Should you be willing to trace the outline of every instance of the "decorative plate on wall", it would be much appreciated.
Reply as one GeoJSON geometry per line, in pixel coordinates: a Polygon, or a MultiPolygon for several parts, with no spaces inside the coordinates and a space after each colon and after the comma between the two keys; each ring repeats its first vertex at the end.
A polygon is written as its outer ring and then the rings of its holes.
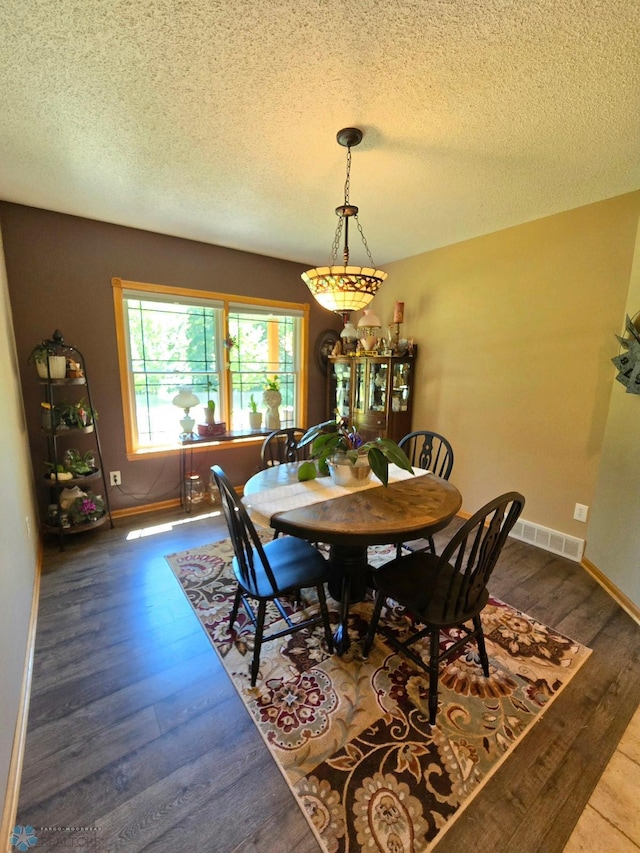
{"type": "Polygon", "coordinates": [[[320,333],[316,341],[315,348],[315,360],[321,372],[326,373],[328,366],[328,358],[331,354],[336,342],[340,340],[339,332],[331,328],[320,333]]]}

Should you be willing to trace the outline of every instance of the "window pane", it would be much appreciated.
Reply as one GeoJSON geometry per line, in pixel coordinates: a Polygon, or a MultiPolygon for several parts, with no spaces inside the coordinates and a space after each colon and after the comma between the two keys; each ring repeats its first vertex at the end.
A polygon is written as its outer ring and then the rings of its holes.
{"type": "Polygon", "coordinates": [[[230,351],[230,367],[232,379],[232,429],[237,430],[248,428],[249,402],[252,394],[261,412],[265,410],[262,397],[267,379],[278,378],[282,400],[279,410],[281,426],[295,426],[297,421],[297,382],[296,357],[300,318],[276,313],[247,311],[234,311],[229,314],[229,332],[235,342],[230,351]]]}
{"type": "Polygon", "coordinates": [[[299,425],[301,353],[300,342],[307,315],[304,306],[244,303],[239,299],[229,303],[223,295],[199,293],[172,288],[153,290],[150,286],[116,280],[122,285],[121,300],[125,337],[118,350],[127,354],[125,400],[125,410],[130,414],[131,422],[127,431],[127,450],[177,444],[184,412],[172,403],[181,387],[188,387],[199,399],[199,404],[189,412],[197,424],[205,421],[203,409],[211,399],[215,404],[215,420],[226,423],[229,431],[249,431],[249,401],[252,394],[259,410],[265,412],[263,396],[267,379],[277,377],[282,397],[279,413],[282,427],[299,425]],[[230,400],[231,412],[226,410],[230,400]]]}
{"type": "MultiPolygon", "coordinates": [[[[218,309],[208,306],[130,299],[126,300],[129,334],[130,366],[133,377],[135,401],[135,415],[139,445],[144,446],[174,443],[180,433],[179,421],[182,414],[171,402],[182,386],[190,386],[203,405],[213,398],[219,414],[220,382],[217,364],[216,330],[218,309]]],[[[199,414],[194,411],[190,414],[200,420],[199,414]]]]}

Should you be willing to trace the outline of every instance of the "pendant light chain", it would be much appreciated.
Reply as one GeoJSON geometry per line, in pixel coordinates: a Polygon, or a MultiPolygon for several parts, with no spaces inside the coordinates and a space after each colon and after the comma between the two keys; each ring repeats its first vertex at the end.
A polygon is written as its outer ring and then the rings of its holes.
{"type": "Polygon", "coordinates": [[[387,273],[376,268],[361,225],[358,219],[358,207],[350,202],[351,147],[359,144],[363,135],[360,129],[351,127],[340,130],[336,136],[338,143],[347,148],[347,166],[344,187],[344,203],[335,209],[338,219],[331,250],[330,268],[324,267],[315,268],[302,273],[302,278],[317,301],[322,307],[340,314],[345,322],[352,311],[362,310],[374,297],[380,286],[387,277],[387,273]],[[371,269],[350,265],[349,260],[349,220],[352,216],[355,220],[371,269]],[[342,237],[344,237],[342,265],[337,261],[342,237]]]}
{"type": "MultiPolygon", "coordinates": [[[[332,266],[336,264],[340,241],[346,216],[340,216],[339,219],[331,249],[331,258],[332,266]]],[[[351,146],[347,146],[347,168],[344,189],[344,207],[350,206],[350,191],[351,153],[351,146]]],[[[364,247],[372,268],[376,268],[362,227],[359,221],[357,212],[353,215],[364,247]]],[[[343,254],[343,262],[345,266],[349,264],[349,248],[346,242],[343,254]]]]}
{"type": "MultiPolygon", "coordinates": [[[[338,224],[337,224],[333,242],[331,250],[331,265],[336,265],[339,246],[340,241],[343,227],[344,223],[344,217],[341,215],[338,219],[338,224]]],[[[348,260],[347,257],[347,261],[345,261],[345,266],[348,260]]]]}
{"type": "MultiPolygon", "coordinates": [[[[349,204],[350,177],[351,163],[351,148],[350,145],[347,149],[347,172],[345,184],[345,205],[349,204]]],[[[372,267],[376,268],[366,239],[361,225],[358,218],[357,212],[354,216],[355,221],[368,257],[372,267]]]]}
{"type": "Polygon", "coordinates": [[[358,229],[364,246],[369,260],[371,264],[371,267],[375,269],[375,265],[364,234],[357,215],[355,215],[356,224],[358,229]]]}
{"type": "Polygon", "coordinates": [[[350,183],[351,159],[351,146],[347,146],[347,167],[345,183],[344,188],[344,203],[346,207],[350,203],[349,199],[350,183]]]}

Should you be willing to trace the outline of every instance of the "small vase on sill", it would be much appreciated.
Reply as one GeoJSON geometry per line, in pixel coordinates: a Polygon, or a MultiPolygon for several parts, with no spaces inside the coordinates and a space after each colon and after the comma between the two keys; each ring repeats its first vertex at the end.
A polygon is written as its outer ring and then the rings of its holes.
{"type": "Polygon", "coordinates": [[[279,413],[279,406],[282,401],[282,397],[280,391],[273,389],[268,389],[263,392],[263,399],[266,409],[266,413],[265,424],[267,429],[271,430],[280,429],[281,425],[279,413]]]}
{"type": "Polygon", "coordinates": [[[249,413],[249,425],[251,430],[256,431],[260,431],[262,424],[262,418],[263,414],[260,410],[255,412],[251,411],[249,413]]]}

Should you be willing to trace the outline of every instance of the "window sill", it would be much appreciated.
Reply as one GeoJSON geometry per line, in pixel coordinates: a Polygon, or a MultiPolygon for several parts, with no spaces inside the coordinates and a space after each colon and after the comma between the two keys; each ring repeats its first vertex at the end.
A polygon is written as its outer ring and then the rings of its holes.
{"type": "Polygon", "coordinates": [[[258,432],[250,435],[246,433],[232,437],[226,436],[220,439],[205,437],[197,437],[192,440],[180,441],[177,444],[150,448],[141,448],[126,451],[126,457],[128,461],[138,461],[148,459],[175,456],[187,448],[196,452],[214,447],[220,450],[230,449],[240,444],[250,446],[261,445],[269,432],[258,432]]]}

